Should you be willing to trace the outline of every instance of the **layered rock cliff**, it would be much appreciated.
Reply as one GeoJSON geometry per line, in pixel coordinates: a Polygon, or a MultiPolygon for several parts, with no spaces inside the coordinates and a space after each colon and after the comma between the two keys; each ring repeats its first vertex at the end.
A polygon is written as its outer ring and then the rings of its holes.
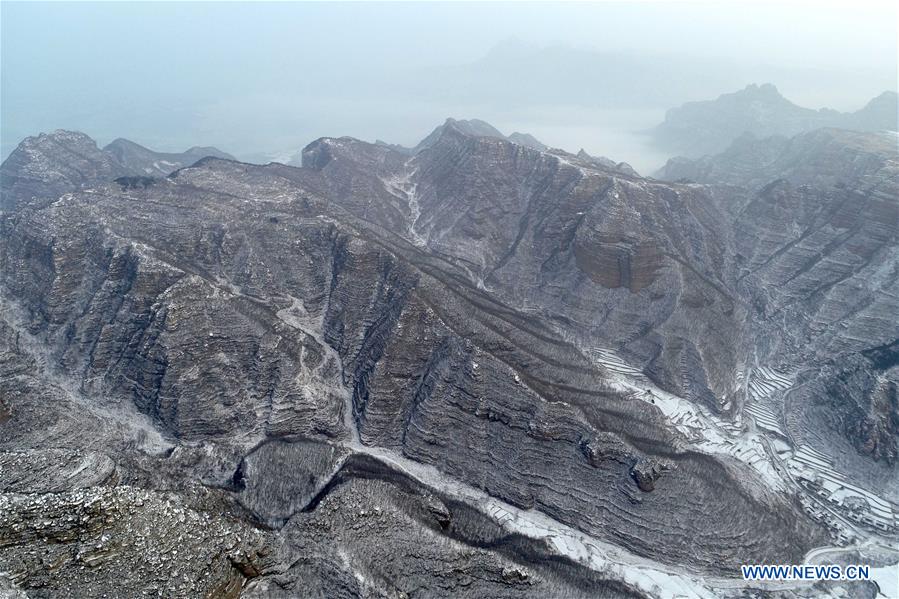
{"type": "MultiPolygon", "coordinates": [[[[0,478],[9,521],[0,528],[0,556],[12,562],[34,547],[32,503],[61,490],[59,517],[92,502],[138,515],[155,501],[178,507],[173,518],[204,522],[213,556],[186,548],[185,590],[159,587],[154,570],[134,572],[130,584],[167,593],[346,596],[659,596],[636,572],[670,572],[704,592],[736,597],[743,588],[731,580],[741,563],[792,563],[831,538],[762,462],[738,449],[760,441],[743,423],[747,376],[760,366],[821,374],[780,407],[783,419],[814,407],[813,384],[831,389],[823,415],[796,430],[810,444],[836,426],[859,460],[893,477],[894,339],[896,189],[881,174],[826,193],[784,182],[757,189],[665,183],[559,151],[543,151],[446,123],[417,154],[347,138],[317,140],[303,151],[303,168],[209,159],[133,186],[114,162],[82,136],[65,132],[28,141],[4,163],[1,261],[3,362],[0,451],[16,454],[0,478]],[[214,563],[210,579],[199,578],[193,561],[214,563]],[[871,415],[871,423],[839,428],[853,414],[871,415]],[[51,482],[33,474],[41,468],[55,476],[51,482]]],[[[78,574],[79,562],[65,558],[62,577],[45,578],[36,566],[17,569],[12,579],[18,587],[100,584],[118,564],[78,574]]],[[[173,547],[188,528],[166,521],[151,532],[173,547]]],[[[118,538],[116,518],[103,518],[91,534],[118,538]]],[[[117,548],[119,559],[138,560],[145,548],[117,548]]]]}

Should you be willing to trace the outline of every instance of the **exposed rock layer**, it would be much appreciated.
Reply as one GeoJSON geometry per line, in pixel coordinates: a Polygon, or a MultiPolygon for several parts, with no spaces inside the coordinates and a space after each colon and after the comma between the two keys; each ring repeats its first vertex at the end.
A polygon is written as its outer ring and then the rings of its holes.
{"type": "MultiPolygon", "coordinates": [[[[793,563],[828,538],[789,495],[777,494],[744,462],[700,448],[654,404],[624,390],[613,366],[595,357],[610,350],[643,379],[726,421],[737,417],[744,397],[736,375],[761,363],[819,375],[814,383],[828,390],[824,423],[856,446],[861,459],[891,464],[895,458],[896,303],[896,157],[887,153],[835,186],[799,180],[736,188],[663,183],[584,156],[548,152],[469,132],[448,121],[416,155],[347,138],[317,140],[303,151],[304,167],[254,166],[210,157],[142,186],[114,182],[130,173],[80,134],[26,140],[3,166],[0,428],[3,499],[10,507],[8,560],[33,546],[30,504],[50,491],[70,493],[79,507],[97,497],[141,514],[137,501],[172,501],[208,524],[216,540],[247,529],[207,581],[186,564],[190,592],[291,596],[302,585],[312,595],[628,596],[634,591],[566,559],[548,563],[550,549],[506,533],[492,518],[365,452],[432,466],[452,481],[662,564],[728,576],[742,563],[793,563]]],[[[86,580],[44,579],[28,568],[14,577],[21,588],[95,584],[86,580]]],[[[182,530],[158,526],[153,533],[170,540],[182,530]]],[[[820,396],[796,394],[797,412],[820,396]]],[[[136,574],[132,584],[151,585],[156,573],[136,574]]],[[[92,535],[121,526],[109,518],[92,535]]]]}

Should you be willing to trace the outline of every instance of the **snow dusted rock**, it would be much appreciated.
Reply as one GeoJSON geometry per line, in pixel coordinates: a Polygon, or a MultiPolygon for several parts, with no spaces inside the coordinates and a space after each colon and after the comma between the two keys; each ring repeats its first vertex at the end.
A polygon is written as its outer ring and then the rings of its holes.
{"type": "MultiPolygon", "coordinates": [[[[129,564],[148,559],[153,567],[121,582],[176,597],[205,593],[292,596],[657,596],[640,572],[673,577],[697,596],[740,596],[746,585],[733,579],[740,563],[792,563],[831,539],[760,455],[743,456],[755,437],[740,428],[748,390],[739,375],[762,363],[778,367],[748,377],[780,402],[800,371],[820,371],[823,386],[855,357],[860,374],[846,378],[827,414],[872,414],[872,424],[840,432],[848,442],[863,437],[861,463],[888,461],[890,386],[894,369],[887,318],[897,274],[888,267],[897,245],[888,217],[896,202],[888,183],[824,195],[786,183],[754,190],[664,183],[560,151],[545,152],[447,123],[418,154],[347,138],[322,138],[305,148],[303,168],[206,158],[148,186],[120,185],[106,153],[86,153],[77,176],[39,178],[41,172],[65,173],[65,153],[47,153],[44,171],[18,158],[3,164],[4,211],[0,225],[0,464],[13,464],[0,478],[13,521],[0,531],[14,561],[43,541],[22,493],[53,505],[60,519],[105,499],[129,516],[103,518],[85,533],[91,539],[161,512],[173,518],[151,524],[150,538],[189,557],[176,570],[185,587],[149,586],[163,560],[153,545],[124,545],[88,558],[90,573],[43,574],[28,564],[11,578],[17,587],[91,590],[129,564]],[[866,301],[845,335],[835,323],[855,297],[866,301]],[[864,210],[850,212],[850,199],[864,198],[864,210]],[[197,536],[180,547],[177,534],[197,536]]],[[[810,420],[796,434],[819,435],[830,425],[810,420]]]]}
{"type": "Polygon", "coordinates": [[[506,137],[510,141],[514,143],[532,148],[540,151],[544,151],[550,149],[532,135],[528,133],[514,132],[506,137]]]}
{"type": "Polygon", "coordinates": [[[122,176],[163,176],[208,156],[234,160],[231,156],[214,148],[193,148],[181,154],[158,153],[124,139],[118,139],[100,150],[93,139],[82,133],[62,130],[26,138],[0,166],[0,177],[3,181],[3,196],[0,209],[10,211],[25,205],[41,207],[59,198],[64,192],[86,187],[99,183],[107,183],[122,176]]]}
{"type": "MultiPolygon", "coordinates": [[[[819,375],[798,390],[787,423],[798,438],[808,436],[804,422],[822,420],[833,433],[825,437],[848,440],[858,452],[895,465],[899,427],[895,416],[897,371],[889,347],[899,335],[897,328],[897,234],[899,230],[899,154],[894,133],[864,133],[824,128],[789,139],[744,137],[722,154],[693,161],[672,162],[663,170],[666,178],[684,177],[710,184],[738,185],[752,191],[732,203],[740,292],[754,303],[760,350],[769,355],[766,361],[788,369],[814,371],[819,375]]],[[[874,476],[885,488],[897,481],[895,474],[874,476]]],[[[720,196],[742,196],[727,187],[716,192],[720,196]]],[[[845,463],[849,471],[865,469],[845,463]]]]}
{"type": "Polygon", "coordinates": [[[25,139],[0,166],[0,177],[3,183],[3,196],[0,202],[0,210],[11,211],[27,205],[42,207],[59,198],[63,193],[97,182],[107,182],[119,176],[129,174],[127,169],[112,157],[98,148],[96,142],[83,133],[59,130],[49,134],[43,134],[25,139]]]}
{"type": "Polygon", "coordinates": [[[61,493],[0,495],[0,561],[4,566],[3,577],[19,588],[46,597],[48,588],[53,595],[86,596],[116,595],[121,596],[235,596],[250,575],[244,562],[262,572],[266,535],[237,520],[221,515],[203,492],[191,499],[124,486],[82,489],[61,493]]]}

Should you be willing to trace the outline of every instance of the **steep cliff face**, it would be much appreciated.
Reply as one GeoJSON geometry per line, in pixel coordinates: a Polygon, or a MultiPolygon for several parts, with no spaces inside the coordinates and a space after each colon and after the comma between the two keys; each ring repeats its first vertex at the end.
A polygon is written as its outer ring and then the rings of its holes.
{"type": "MultiPolygon", "coordinates": [[[[845,188],[823,195],[784,182],[753,192],[649,180],[560,152],[550,153],[445,126],[433,143],[415,155],[347,138],[317,140],[304,151],[304,168],[257,166],[210,158],[138,187],[123,184],[101,153],[55,184],[64,189],[54,198],[40,180],[4,177],[0,264],[4,379],[0,399],[1,452],[25,448],[94,452],[94,459],[65,488],[125,485],[196,499],[189,508],[199,514],[228,511],[211,529],[257,525],[205,592],[223,585],[251,596],[289,596],[304,584],[344,595],[409,592],[438,567],[455,564],[433,593],[479,596],[637,596],[650,590],[597,564],[620,563],[662,571],[672,568],[726,578],[742,563],[793,563],[829,537],[764,465],[720,439],[731,434],[744,448],[760,442],[738,426],[746,391],[737,374],[762,365],[821,370],[821,384],[833,389],[831,414],[862,413],[872,422],[840,430],[870,458],[885,460],[895,421],[879,417],[895,406],[888,318],[895,279],[894,188],[845,188]],[[824,376],[849,352],[865,360],[837,383],[824,376]],[[841,308],[860,295],[871,299],[851,318],[841,308]],[[595,553],[603,542],[622,553],[595,553]],[[842,334],[837,317],[855,327],[842,334]],[[50,201],[34,204],[35,189],[50,201]],[[835,398],[851,394],[851,408],[835,398]]],[[[725,597],[742,591],[721,582],[703,588],[725,597]]],[[[23,482],[0,475],[0,491],[13,492],[23,482]]],[[[24,458],[33,470],[48,459],[36,450],[24,458]]],[[[16,506],[8,530],[31,516],[16,506]]],[[[37,585],[36,573],[26,570],[16,584],[37,585]]],[[[50,490],[32,481],[29,493],[50,490]]]]}
{"type": "MultiPolygon", "coordinates": [[[[358,142],[320,140],[306,149],[309,157],[327,147],[332,159],[317,172],[328,180],[355,181],[356,200],[341,201],[341,206],[367,221],[373,221],[449,261],[466,273],[466,278],[520,310],[540,312],[558,332],[586,352],[601,348],[617,351],[667,389],[719,411],[728,411],[734,371],[738,368],[742,306],[727,287],[733,282],[726,215],[699,189],[653,183],[586,159],[560,153],[544,153],[494,137],[470,135],[449,123],[427,148],[413,158],[358,142]],[[378,169],[372,169],[371,152],[378,153],[378,169]],[[384,190],[391,192],[383,202],[368,200],[384,196],[384,190]]],[[[310,179],[291,173],[292,178],[308,186],[310,179]]]]}
{"type": "MultiPolygon", "coordinates": [[[[733,205],[739,291],[753,303],[759,350],[785,369],[816,371],[820,377],[795,393],[796,403],[822,407],[829,427],[847,438],[856,450],[891,464],[896,460],[895,412],[890,399],[897,373],[886,359],[879,369],[863,355],[874,354],[897,339],[897,232],[899,228],[899,161],[895,134],[822,129],[790,138],[742,138],[722,154],[693,161],[683,159],[670,162],[661,173],[665,178],[685,178],[704,183],[743,187],[752,191],[748,195],[734,194],[742,198],[733,205]]],[[[809,433],[795,419],[796,436],[808,438],[809,433]]],[[[718,193],[724,195],[733,188],[723,188],[718,193]]]]}

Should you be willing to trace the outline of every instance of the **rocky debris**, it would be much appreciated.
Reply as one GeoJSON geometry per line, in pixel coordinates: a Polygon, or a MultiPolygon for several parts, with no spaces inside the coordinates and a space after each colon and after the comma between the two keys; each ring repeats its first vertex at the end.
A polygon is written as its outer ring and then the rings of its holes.
{"type": "Polygon", "coordinates": [[[245,568],[263,569],[265,536],[244,524],[200,508],[205,499],[202,493],[188,502],[179,496],[126,487],[97,487],[54,494],[0,494],[0,559],[7,579],[29,596],[100,596],[104,595],[178,597],[211,596],[230,588],[238,593],[246,581],[246,574],[235,566],[233,556],[240,555],[245,568]]]}
{"type": "Polygon", "coordinates": [[[14,584],[11,580],[7,579],[4,572],[0,572],[0,595],[8,599],[28,599],[28,595],[14,584]]]}
{"type": "Polygon", "coordinates": [[[655,484],[664,472],[677,468],[675,464],[669,461],[661,461],[653,459],[641,459],[631,468],[631,474],[641,491],[650,492],[655,489],[655,484]]]}
{"type": "Polygon", "coordinates": [[[899,127],[899,98],[895,92],[888,91],[871,100],[866,106],[855,112],[843,113],[829,109],[815,110],[797,106],[782,96],[773,84],[752,85],[736,92],[722,95],[715,100],[688,103],[668,111],[664,121],[652,131],[653,139],[659,146],[675,153],[693,158],[724,151],[734,140],[747,132],[757,137],[780,136],[787,137],[825,127],[831,127],[862,131],[896,131],[899,127]]]}
{"type": "Polygon", "coordinates": [[[617,434],[613,432],[602,431],[597,433],[591,439],[581,439],[580,448],[590,464],[595,467],[601,466],[603,461],[610,460],[625,463],[638,452],[617,434]]]}

